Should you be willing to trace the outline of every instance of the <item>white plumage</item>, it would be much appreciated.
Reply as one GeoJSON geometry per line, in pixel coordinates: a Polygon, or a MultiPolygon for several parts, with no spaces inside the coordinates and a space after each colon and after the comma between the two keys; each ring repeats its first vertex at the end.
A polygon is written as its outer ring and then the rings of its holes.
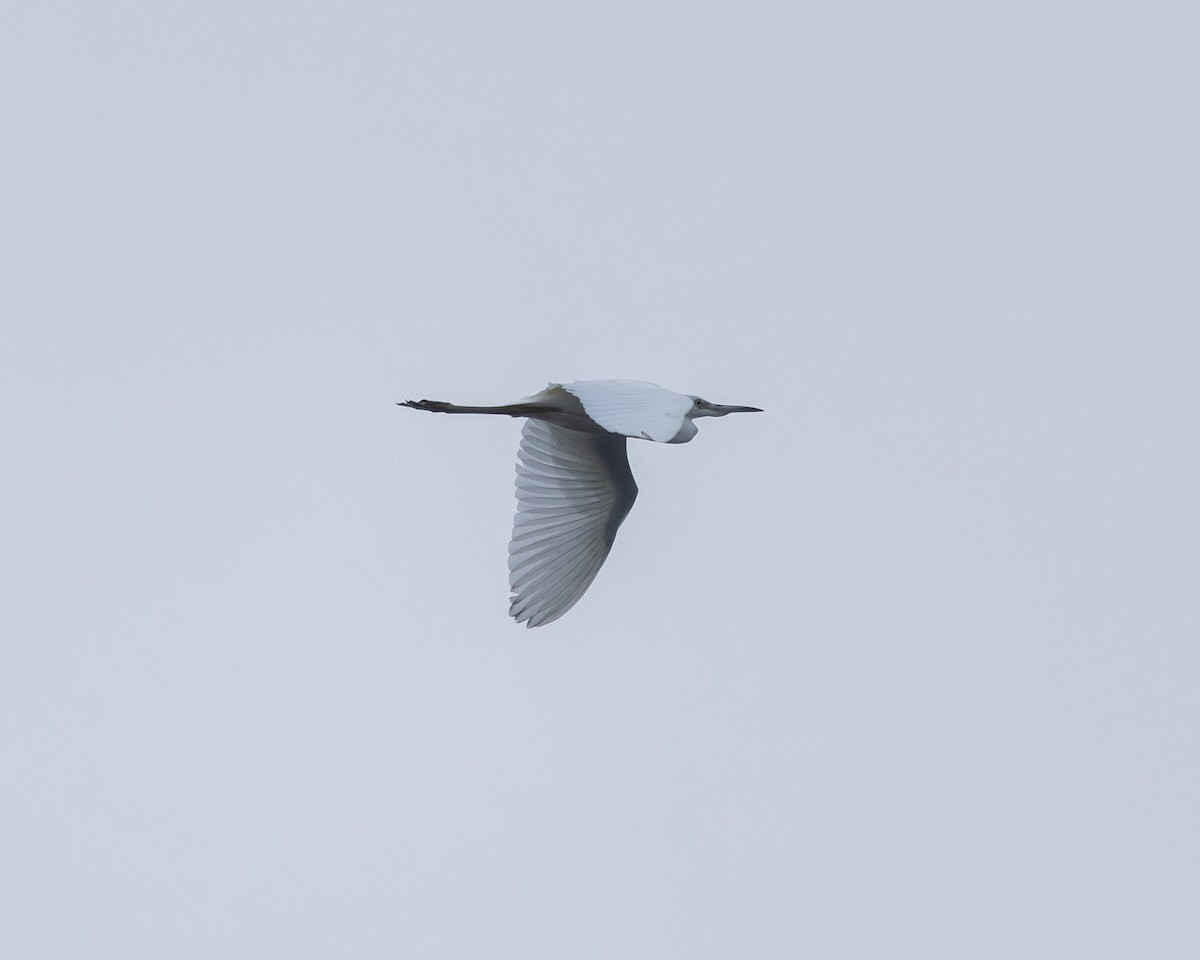
{"type": "Polygon", "coordinates": [[[549,384],[546,390],[510,405],[487,407],[460,406],[438,401],[406,401],[400,405],[433,412],[490,414],[527,417],[518,453],[516,492],[518,505],[509,554],[512,617],[532,628],[557,620],[579,600],[599,571],[638,493],[627,459],[627,437],[666,443],[685,443],[695,435],[694,418],[740,412],[758,412],[758,408],[713,404],[694,396],[678,394],[644,381],[610,380],[549,384]]]}
{"type": "MultiPolygon", "coordinates": [[[[687,415],[694,405],[695,398],[673,392],[643,381],[613,380],[609,381],[577,381],[560,387],[578,399],[589,417],[606,430],[626,436],[665,443],[671,441],[685,424],[687,415]]],[[[551,384],[548,390],[560,385],[551,384]]]]}

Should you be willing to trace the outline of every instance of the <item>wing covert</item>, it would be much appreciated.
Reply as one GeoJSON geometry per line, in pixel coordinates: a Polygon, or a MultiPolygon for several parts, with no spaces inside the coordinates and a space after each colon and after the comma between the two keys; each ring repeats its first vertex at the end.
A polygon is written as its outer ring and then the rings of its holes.
{"type": "Polygon", "coordinates": [[[629,380],[609,380],[605,381],[579,381],[559,385],[579,400],[588,416],[606,430],[617,434],[667,443],[678,434],[693,403],[692,397],[670,391],[649,382],[629,380]]]}

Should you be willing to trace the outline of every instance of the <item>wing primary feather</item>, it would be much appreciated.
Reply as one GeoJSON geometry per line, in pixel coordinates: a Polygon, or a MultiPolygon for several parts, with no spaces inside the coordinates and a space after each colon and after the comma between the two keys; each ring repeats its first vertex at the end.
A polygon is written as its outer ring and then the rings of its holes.
{"type": "Polygon", "coordinates": [[[556,546],[552,564],[546,564],[546,553],[532,560],[534,565],[518,572],[512,579],[512,586],[517,589],[523,588],[530,592],[538,592],[545,593],[547,589],[564,577],[570,576],[586,552],[596,552],[596,543],[585,540],[572,544],[556,546]]]}
{"type": "Polygon", "coordinates": [[[509,615],[531,627],[551,622],[566,613],[585,592],[606,558],[619,528],[638,493],[628,463],[625,436],[578,432],[545,421],[526,420],[518,456],[516,490],[518,505],[509,551],[510,585],[513,594],[509,615]]]}

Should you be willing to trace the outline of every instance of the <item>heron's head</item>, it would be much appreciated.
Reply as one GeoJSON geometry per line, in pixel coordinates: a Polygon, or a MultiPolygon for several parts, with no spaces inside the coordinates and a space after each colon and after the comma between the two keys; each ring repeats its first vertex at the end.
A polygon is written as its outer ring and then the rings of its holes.
{"type": "Polygon", "coordinates": [[[692,406],[686,416],[691,419],[702,417],[722,417],[730,413],[747,412],[763,412],[762,409],[749,406],[727,405],[713,403],[698,397],[692,396],[692,406]]]}

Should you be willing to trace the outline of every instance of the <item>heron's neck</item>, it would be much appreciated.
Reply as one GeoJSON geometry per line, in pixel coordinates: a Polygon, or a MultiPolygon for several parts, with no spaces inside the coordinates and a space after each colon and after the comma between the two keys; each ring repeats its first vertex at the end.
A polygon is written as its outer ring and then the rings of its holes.
{"type": "Polygon", "coordinates": [[[694,438],[698,432],[697,428],[690,417],[685,417],[679,431],[667,442],[672,444],[685,443],[694,438]]]}

